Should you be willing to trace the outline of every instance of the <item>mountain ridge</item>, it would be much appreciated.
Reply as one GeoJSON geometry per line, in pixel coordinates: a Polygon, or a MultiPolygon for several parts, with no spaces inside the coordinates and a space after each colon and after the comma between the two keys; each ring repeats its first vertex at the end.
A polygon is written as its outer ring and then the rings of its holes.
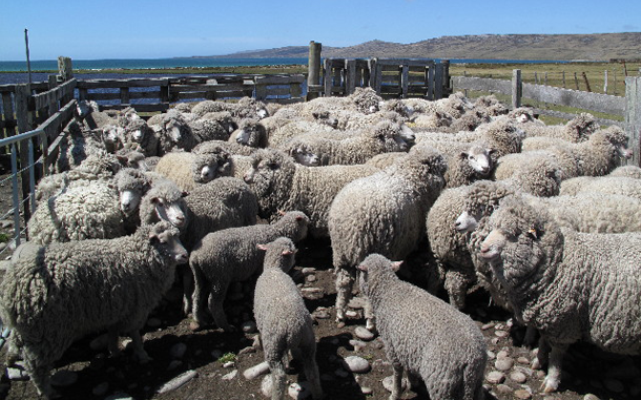
{"type": "MultiPolygon", "coordinates": [[[[387,42],[376,39],[353,46],[343,47],[322,46],[322,57],[335,58],[357,58],[380,57],[458,59],[505,59],[524,60],[605,61],[613,59],[641,58],[641,32],[623,32],[619,33],[576,34],[495,34],[444,36],[407,44],[387,42]]],[[[309,53],[309,46],[288,46],[279,48],[237,52],[225,55],[207,56],[193,56],[193,58],[227,58],[234,57],[255,58],[307,58],[309,53]]]]}

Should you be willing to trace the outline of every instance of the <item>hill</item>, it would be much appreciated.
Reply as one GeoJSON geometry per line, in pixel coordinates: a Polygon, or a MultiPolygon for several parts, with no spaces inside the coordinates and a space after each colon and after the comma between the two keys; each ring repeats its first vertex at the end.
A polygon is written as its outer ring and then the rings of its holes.
{"type": "MultiPolygon", "coordinates": [[[[445,36],[409,44],[394,43],[376,40],[349,47],[335,47],[323,46],[322,57],[343,57],[347,58],[386,57],[460,59],[570,60],[605,61],[616,58],[633,59],[641,58],[641,32],[627,32],[625,33],[590,34],[526,34],[445,36]]],[[[220,56],[200,56],[204,58],[241,57],[259,58],[308,57],[308,46],[290,46],[280,48],[241,52],[220,56]]]]}

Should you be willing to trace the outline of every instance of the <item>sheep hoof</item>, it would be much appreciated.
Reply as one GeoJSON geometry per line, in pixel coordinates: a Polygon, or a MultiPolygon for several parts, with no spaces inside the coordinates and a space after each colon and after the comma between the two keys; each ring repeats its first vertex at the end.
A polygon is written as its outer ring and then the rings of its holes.
{"type": "Polygon", "coordinates": [[[199,322],[195,321],[191,321],[189,325],[189,329],[194,332],[200,330],[201,328],[201,326],[199,322]]]}
{"type": "Polygon", "coordinates": [[[557,379],[554,379],[546,376],[541,386],[543,393],[548,394],[556,391],[558,388],[559,383],[557,379]]]}

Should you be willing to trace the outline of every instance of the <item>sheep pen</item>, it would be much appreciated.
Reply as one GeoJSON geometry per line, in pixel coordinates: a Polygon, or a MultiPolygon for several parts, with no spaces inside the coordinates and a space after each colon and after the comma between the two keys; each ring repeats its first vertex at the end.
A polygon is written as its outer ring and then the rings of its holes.
{"type": "MultiPolygon", "coordinates": [[[[190,327],[191,320],[183,315],[180,300],[182,289],[175,284],[151,315],[141,333],[144,337],[145,349],[154,360],[142,366],[128,359],[132,349],[126,340],[120,344],[126,346],[120,359],[108,357],[105,349],[96,348],[90,336],[75,343],[54,367],[52,380],[56,389],[64,398],[103,399],[113,396],[164,400],[172,398],[214,399],[261,398],[263,376],[254,377],[247,373],[264,361],[263,352],[251,346],[255,334],[251,322],[253,283],[230,286],[225,306],[230,323],[238,328],[238,332],[228,333],[209,327],[194,331],[190,327]],[[77,381],[69,385],[70,377],[77,381]]],[[[390,393],[384,388],[393,370],[388,363],[383,342],[378,338],[370,339],[362,329],[365,324],[362,306],[357,300],[350,304],[346,326],[338,327],[334,319],[335,279],[331,265],[331,243],[326,239],[309,238],[300,243],[292,275],[315,322],[313,327],[317,341],[317,359],[323,391],[328,399],[387,399],[390,393]],[[355,360],[368,362],[368,370],[360,373],[350,367],[355,360]]],[[[543,379],[539,375],[541,371],[530,367],[534,357],[533,350],[520,344],[524,330],[517,329],[512,315],[491,303],[489,296],[480,289],[473,288],[463,312],[471,316],[483,333],[489,352],[483,383],[486,388],[486,398],[509,399],[528,393],[534,400],[544,399],[539,389],[543,379]]],[[[564,377],[558,392],[548,396],[558,400],[580,400],[590,393],[601,398],[635,398],[641,389],[641,360],[637,357],[621,357],[601,351],[586,344],[571,347],[564,364],[564,377]]],[[[400,272],[401,277],[425,287],[429,278],[425,266],[435,266],[425,240],[418,250],[407,258],[400,272]]],[[[32,382],[2,379],[0,388],[9,400],[37,398],[32,382]]],[[[290,390],[306,390],[305,378],[300,366],[292,363],[287,375],[290,390]]],[[[407,399],[427,399],[425,393],[408,387],[402,396],[407,399]]],[[[441,292],[438,297],[447,299],[446,292],[441,292]]]]}

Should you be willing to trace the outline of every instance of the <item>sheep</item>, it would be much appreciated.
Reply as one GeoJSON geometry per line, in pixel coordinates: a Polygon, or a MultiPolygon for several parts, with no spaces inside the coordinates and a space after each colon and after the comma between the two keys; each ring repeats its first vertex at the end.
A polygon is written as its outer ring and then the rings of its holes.
{"type": "Polygon", "coordinates": [[[537,196],[544,197],[554,196],[560,194],[560,187],[562,182],[566,177],[568,169],[574,168],[576,165],[572,157],[568,157],[564,160],[569,162],[561,163],[560,157],[555,157],[553,153],[545,151],[532,151],[532,152],[509,154],[499,158],[493,176],[495,179],[507,182],[518,188],[524,192],[537,196]]]}
{"type": "Polygon", "coordinates": [[[298,153],[303,150],[318,156],[318,165],[322,166],[340,164],[362,164],[372,157],[381,153],[406,151],[410,148],[400,134],[401,126],[385,119],[372,128],[345,139],[331,139],[326,137],[311,135],[300,135],[277,147],[291,155],[298,153]]]}
{"type": "Polygon", "coordinates": [[[571,142],[577,143],[587,140],[591,134],[601,128],[594,116],[589,113],[580,113],[574,118],[563,125],[553,125],[551,126],[535,124],[526,124],[521,127],[526,130],[527,137],[542,136],[556,137],[571,142]]]}
{"type": "Polygon", "coordinates": [[[620,354],[641,354],[641,321],[638,317],[638,300],[641,293],[641,283],[638,272],[641,261],[641,233],[608,234],[578,233],[561,229],[552,217],[542,209],[535,209],[516,197],[504,198],[490,218],[483,232],[484,239],[476,249],[479,256],[489,263],[493,272],[504,287],[517,319],[538,329],[541,335],[537,364],[549,364],[543,384],[545,394],[557,390],[560,383],[562,359],[568,346],[582,339],[604,350],[620,354]]]}
{"type": "Polygon", "coordinates": [[[176,183],[181,190],[185,191],[189,191],[200,185],[207,183],[222,175],[228,175],[227,170],[228,156],[217,153],[207,153],[181,152],[177,151],[168,153],[162,156],[155,168],[156,172],[166,177],[176,183]]]}
{"type": "Polygon", "coordinates": [[[142,118],[132,120],[124,129],[125,130],[124,139],[124,147],[128,149],[134,149],[141,152],[146,157],[159,156],[159,140],[158,133],[145,122],[142,118]]]}
{"type": "MultiPolygon", "coordinates": [[[[171,109],[165,113],[156,115],[149,119],[148,124],[157,132],[159,144],[158,145],[158,155],[161,156],[169,152],[175,147],[182,149],[189,152],[199,141],[195,135],[187,117],[176,109],[171,109]]],[[[204,125],[200,124],[201,128],[204,125]]]]}
{"type": "Polygon", "coordinates": [[[641,200],[641,180],[625,176],[605,176],[601,177],[577,177],[562,181],[560,188],[560,194],[569,195],[573,195],[582,192],[595,192],[624,195],[633,197],[641,200]]]}
{"type": "Polygon", "coordinates": [[[263,148],[268,146],[268,140],[267,133],[264,126],[257,120],[244,119],[240,123],[237,129],[232,132],[228,140],[242,145],[257,148],[263,148]]]}
{"type": "Polygon", "coordinates": [[[200,102],[193,107],[191,111],[197,116],[201,117],[210,112],[229,112],[236,121],[239,122],[246,118],[252,118],[261,119],[267,117],[268,113],[265,104],[250,97],[245,97],[240,99],[237,103],[231,103],[220,101],[207,100],[200,102]]]}
{"type": "Polygon", "coordinates": [[[217,326],[228,332],[233,329],[228,322],[222,306],[229,286],[232,282],[246,280],[259,271],[265,255],[255,246],[272,241],[279,237],[284,236],[297,242],[307,237],[309,219],[304,213],[297,211],[290,211],[271,225],[263,224],[225,229],[207,234],[202,240],[195,245],[190,256],[189,262],[195,281],[195,287],[192,297],[192,317],[197,325],[204,324],[205,316],[202,310],[203,297],[209,288],[208,308],[217,326]]]}
{"type": "Polygon", "coordinates": [[[294,137],[303,134],[308,134],[313,135],[322,133],[323,134],[335,132],[338,130],[330,126],[316,122],[313,122],[305,120],[295,120],[276,129],[269,135],[268,142],[270,147],[277,147],[294,137]]]}
{"type": "Polygon", "coordinates": [[[430,399],[439,400],[451,399],[480,400],[484,399],[483,376],[487,359],[487,351],[484,337],[474,321],[448,304],[417,287],[398,278],[394,272],[400,266],[379,254],[371,254],[356,267],[361,271],[361,286],[371,303],[378,322],[378,329],[384,344],[387,357],[392,364],[394,373],[392,391],[390,399],[400,399],[402,372],[406,370],[412,383],[417,383],[419,377],[424,380],[430,399]]]}
{"type": "Polygon", "coordinates": [[[139,208],[139,214],[142,225],[147,225],[154,224],[162,220],[168,221],[182,232],[185,232],[189,224],[189,215],[185,199],[187,193],[179,189],[176,184],[167,179],[159,177],[152,180],[152,188],[142,197],[139,208]]]}
{"type": "Polygon", "coordinates": [[[152,182],[151,178],[139,170],[131,168],[124,168],[114,176],[113,184],[118,192],[119,196],[120,209],[124,215],[125,231],[132,234],[140,224],[139,207],[143,196],[150,190],[152,182]]]}
{"type": "Polygon", "coordinates": [[[624,177],[629,177],[637,179],[641,179],[641,168],[637,166],[631,165],[627,165],[625,166],[621,166],[616,168],[606,176],[611,177],[615,177],[619,176],[624,177]]]}
{"type": "Polygon", "coordinates": [[[327,216],[332,200],[345,184],[355,179],[378,172],[377,168],[366,165],[341,165],[318,167],[309,167],[296,164],[291,157],[280,151],[272,149],[260,149],[252,155],[252,166],[245,174],[244,179],[249,185],[257,196],[259,205],[259,217],[269,220],[276,215],[278,210],[300,210],[310,217],[310,235],[315,238],[329,237],[327,225],[327,216]]]}
{"type": "Polygon", "coordinates": [[[100,154],[106,153],[110,154],[107,149],[102,137],[102,130],[86,131],[80,134],[65,134],[60,143],[58,155],[53,168],[55,172],[62,172],[76,168],[90,156],[100,154]]]}
{"type": "Polygon", "coordinates": [[[109,239],[125,235],[124,216],[120,209],[117,191],[106,183],[99,181],[88,181],[86,185],[70,187],[40,203],[27,223],[31,241],[43,245],[53,242],[66,242],[72,240],[99,238],[109,239]]]}
{"type": "Polygon", "coordinates": [[[50,382],[50,370],[74,341],[90,333],[107,330],[109,334],[109,348],[112,355],[118,354],[118,333],[126,333],[133,339],[134,355],[141,363],[151,360],[144,350],[139,330],[144,326],[149,313],[172,284],[175,266],[187,262],[188,256],[178,237],[178,231],[165,222],[143,228],[130,236],[113,239],[96,239],[63,243],[40,248],[32,254],[21,256],[6,273],[0,287],[0,312],[3,320],[17,334],[12,336],[23,355],[25,367],[40,394],[50,400],[54,395],[50,382]]]}
{"type": "MultiPolygon", "coordinates": [[[[434,149],[427,147],[413,147],[406,157],[400,159],[392,166],[378,173],[355,180],[347,184],[339,191],[331,205],[328,215],[328,225],[332,248],[333,265],[335,269],[337,294],[336,305],[336,320],[341,323],[345,318],[345,311],[350,297],[355,275],[355,266],[369,254],[376,252],[394,259],[403,259],[416,249],[420,240],[425,236],[425,215],[438,196],[445,183],[443,176],[446,170],[446,164],[442,155],[434,149]]],[[[373,328],[373,320],[366,308],[367,328],[373,328]]]]}
{"type": "Polygon", "coordinates": [[[285,400],[286,374],[284,362],[288,349],[303,362],[306,377],[310,383],[313,399],[321,399],[323,396],[318,369],[315,358],[316,354],[316,344],[312,318],[295,283],[287,273],[294,266],[296,247],[289,238],[281,237],[268,244],[259,244],[258,249],[265,251],[263,271],[256,282],[254,298],[254,315],[265,356],[270,368],[272,377],[272,400],[285,400]]]}

